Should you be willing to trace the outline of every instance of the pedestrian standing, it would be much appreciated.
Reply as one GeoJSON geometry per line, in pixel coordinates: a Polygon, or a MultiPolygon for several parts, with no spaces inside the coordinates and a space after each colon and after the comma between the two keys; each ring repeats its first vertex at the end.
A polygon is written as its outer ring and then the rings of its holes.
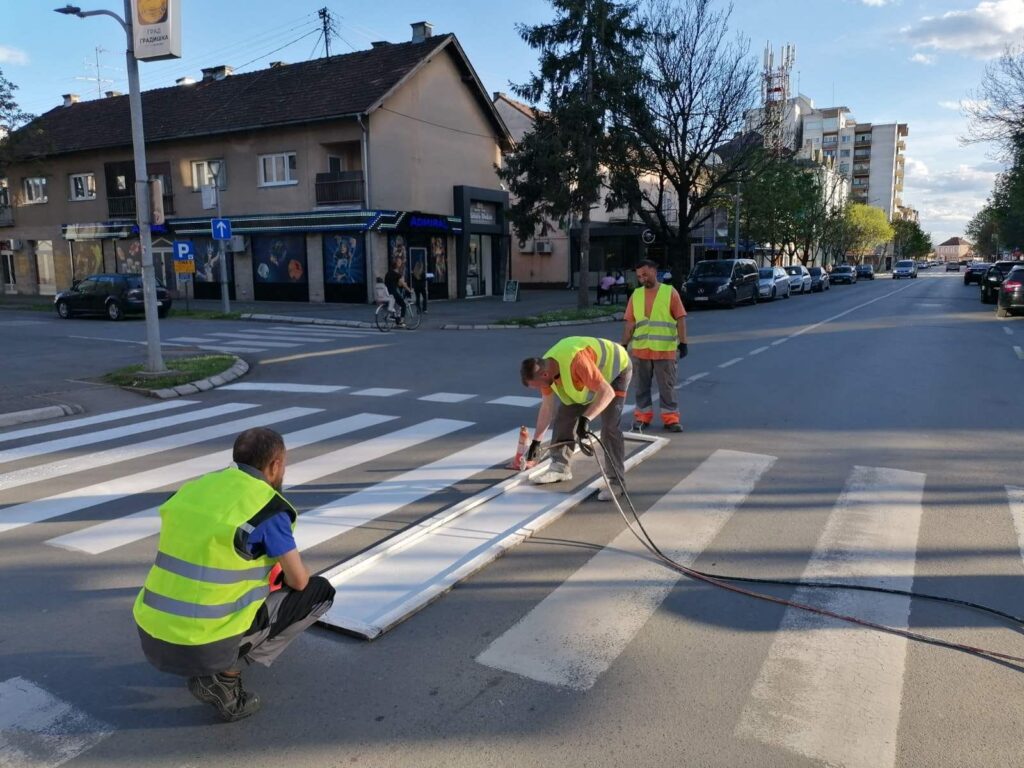
{"type": "Polygon", "coordinates": [[[417,310],[422,314],[427,314],[427,277],[422,260],[417,260],[412,270],[412,287],[414,291],[417,310]]]}
{"type": "MultiPolygon", "coordinates": [[[[605,458],[617,472],[619,478],[624,477],[624,441],[621,425],[622,410],[632,371],[628,353],[624,347],[606,339],[590,337],[566,337],[553,346],[541,358],[528,358],[522,362],[520,374],[523,385],[539,390],[543,397],[527,460],[535,458],[545,433],[553,421],[550,468],[533,481],[539,485],[571,480],[570,460],[575,442],[589,442],[590,422],[600,416],[602,420],[601,441],[605,450],[605,458]]],[[[598,500],[606,501],[612,499],[612,489],[606,486],[599,491],[598,500]]]]}
{"type": "Polygon", "coordinates": [[[160,508],[161,526],[156,559],[136,600],[133,611],[145,656],[156,669],[188,678],[187,687],[196,698],[215,707],[222,719],[233,722],[257,712],[261,699],[242,687],[241,669],[255,663],[269,667],[287,645],[331,607],[335,590],[323,576],[310,577],[298,552],[293,533],[297,512],[281,494],[287,457],[282,436],[269,428],[253,428],[238,435],[232,452],[235,466],[189,481],[160,508]],[[268,583],[271,572],[279,564],[281,585],[268,583]]]}
{"type": "Polygon", "coordinates": [[[633,431],[643,432],[653,422],[653,384],[656,379],[658,388],[660,416],[665,429],[672,432],[683,432],[676,393],[677,359],[687,356],[686,312],[678,291],[667,283],[659,283],[656,262],[644,260],[636,268],[638,286],[631,295],[626,307],[623,346],[628,347],[632,341],[633,366],[636,372],[636,408],[634,414],[633,431]]]}

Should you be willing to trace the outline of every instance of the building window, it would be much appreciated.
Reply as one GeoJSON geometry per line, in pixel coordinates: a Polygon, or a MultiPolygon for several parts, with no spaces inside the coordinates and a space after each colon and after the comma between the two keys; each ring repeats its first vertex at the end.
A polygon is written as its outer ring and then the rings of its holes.
{"type": "Polygon", "coordinates": [[[833,144],[837,143],[837,137],[834,135],[824,136],[824,144],[828,145],[829,144],[833,144]]]}
{"type": "Polygon", "coordinates": [[[297,184],[296,173],[296,154],[292,152],[259,156],[259,186],[273,186],[297,184]]]}
{"type": "MultiPolygon", "coordinates": [[[[204,160],[192,161],[191,165],[192,191],[199,192],[205,186],[213,186],[214,182],[214,176],[210,168],[210,164],[214,159],[204,160]]],[[[220,190],[227,190],[226,175],[226,164],[221,158],[220,162],[219,183],[220,190]]]]}
{"type": "Polygon", "coordinates": [[[47,194],[47,181],[45,177],[30,177],[23,180],[25,204],[35,204],[46,203],[48,199],[47,194]]]}
{"type": "Polygon", "coordinates": [[[845,157],[847,158],[851,156],[851,150],[847,149],[841,149],[840,151],[840,155],[841,157],[845,157]]]}
{"type": "Polygon", "coordinates": [[[848,163],[841,163],[839,167],[840,173],[845,175],[849,173],[850,167],[848,163]]]}
{"type": "Polygon", "coordinates": [[[851,140],[851,136],[848,134],[846,134],[841,137],[841,142],[844,143],[849,143],[851,140]]]}
{"type": "Polygon", "coordinates": [[[870,142],[872,137],[871,134],[861,134],[856,136],[856,141],[861,143],[870,142]]]}
{"type": "Polygon", "coordinates": [[[69,193],[71,201],[77,201],[94,200],[96,197],[96,187],[94,174],[90,173],[83,173],[69,175],[69,193]]]}

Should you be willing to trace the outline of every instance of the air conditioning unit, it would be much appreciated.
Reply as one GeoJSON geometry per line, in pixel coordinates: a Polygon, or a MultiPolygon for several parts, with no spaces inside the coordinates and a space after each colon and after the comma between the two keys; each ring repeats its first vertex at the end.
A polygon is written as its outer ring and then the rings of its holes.
{"type": "Polygon", "coordinates": [[[11,249],[15,251],[22,249],[24,245],[22,240],[16,238],[10,240],[11,249]]]}
{"type": "Polygon", "coordinates": [[[233,235],[231,239],[227,244],[227,250],[233,253],[244,252],[246,249],[245,237],[242,235],[233,235]]]}
{"type": "Polygon", "coordinates": [[[552,244],[550,241],[537,241],[535,244],[536,253],[542,255],[551,255],[553,251],[552,244]]]}
{"type": "Polygon", "coordinates": [[[531,240],[519,240],[518,245],[520,253],[534,253],[534,242],[531,238],[531,240]]]}

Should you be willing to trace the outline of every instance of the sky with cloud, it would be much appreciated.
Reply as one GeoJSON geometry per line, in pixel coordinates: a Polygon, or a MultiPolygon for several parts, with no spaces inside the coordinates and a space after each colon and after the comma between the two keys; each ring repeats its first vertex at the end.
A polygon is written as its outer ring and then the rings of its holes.
{"type": "MultiPolygon", "coordinates": [[[[923,226],[937,242],[959,234],[985,200],[1002,165],[992,159],[994,147],[961,144],[968,125],[960,110],[981,81],[985,65],[1009,43],[1024,43],[1024,0],[735,0],[732,27],[750,39],[752,54],[759,58],[764,45],[796,44],[797,54],[793,86],[821,107],[843,105],[861,122],[906,122],[909,126],[904,202],[919,209],[923,226]]],[[[509,83],[525,81],[537,59],[516,34],[516,24],[548,21],[551,7],[543,0],[480,4],[461,0],[403,0],[356,4],[325,0],[247,0],[183,0],[184,59],[142,65],[143,88],[164,87],[183,75],[199,76],[201,68],[226,63],[250,72],[272,60],[304,61],[317,51],[317,9],[325,5],[334,13],[342,39],[335,41],[335,52],[367,48],[372,40],[408,40],[410,22],[428,19],[438,32],[455,32],[489,91],[508,90],[509,83]]],[[[0,28],[0,70],[17,85],[20,105],[36,114],[58,105],[62,93],[75,92],[94,98],[98,46],[100,90],[126,90],[122,33],[110,18],[79,19],[53,14],[50,3],[0,0],[4,21],[0,28]]],[[[83,8],[122,8],[117,0],[80,3],[83,8]]]]}

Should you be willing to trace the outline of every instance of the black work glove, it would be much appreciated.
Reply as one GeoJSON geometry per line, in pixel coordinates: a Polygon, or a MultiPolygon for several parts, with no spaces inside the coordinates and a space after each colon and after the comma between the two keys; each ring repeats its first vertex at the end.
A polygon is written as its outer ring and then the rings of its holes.
{"type": "Polygon", "coordinates": [[[541,441],[534,439],[531,442],[525,458],[528,462],[536,460],[541,448],[541,441]]]}
{"type": "Polygon", "coordinates": [[[590,420],[584,416],[580,416],[575,423],[574,431],[574,435],[581,451],[588,456],[594,456],[594,451],[590,436],[590,420]]]}
{"type": "Polygon", "coordinates": [[[680,342],[677,346],[679,359],[681,359],[686,357],[688,353],[688,344],[685,342],[680,342]]]}

